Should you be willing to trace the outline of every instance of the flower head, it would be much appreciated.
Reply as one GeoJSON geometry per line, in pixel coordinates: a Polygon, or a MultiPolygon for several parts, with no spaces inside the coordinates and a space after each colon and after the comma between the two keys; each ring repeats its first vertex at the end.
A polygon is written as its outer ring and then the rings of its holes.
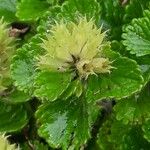
{"type": "Polygon", "coordinates": [[[105,73],[109,73],[111,68],[111,63],[108,58],[103,58],[101,55],[104,44],[108,44],[108,42],[104,42],[104,40],[106,32],[102,33],[101,28],[98,29],[94,23],[95,22],[91,19],[89,22],[84,16],[84,18],[80,18],[78,23],[76,24],[72,22],[66,23],[63,20],[59,23],[56,22],[56,24],[52,26],[50,33],[46,35],[46,39],[43,39],[43,43],[40,45],[46,50],[46,54],[40,57],[39,58],[38,66],[42,69],[42,68],[46,68],[52,71],[71,71],[69,70],[76,72],[77,75],[82,78],[87,78],[89,74],[105,73]]]}

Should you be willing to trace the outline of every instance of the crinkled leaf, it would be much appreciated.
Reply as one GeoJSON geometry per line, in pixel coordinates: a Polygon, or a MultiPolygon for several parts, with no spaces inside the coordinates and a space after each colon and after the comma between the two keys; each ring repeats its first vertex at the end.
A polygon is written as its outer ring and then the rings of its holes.
{"type": "Polygon", "coordinates": [[[45,1],[47,0],[21,0],[21,2],[18,2],[17,8],[17,12],[16,14],[19,19],[27,21],[36,20],[40,18],[48,9],[49,8],[49,4],[45,1]]]}
{"type": "Polygon", "coordinates": [[[36,57],[40,52],[41,51],[39,45],[38,47],[38,42],[39,44],[41,40],[37,38],[36,39],[36,35],[31,41],[29,44],[25,44],[22,48],[18,49],[13,59],[11,67],[11,71],[12,77],[15,82],[15,84],[19,89],[31,94],[33,93],[34,89],[34,81],[36,73],[36,69],[35,64],[36,61],[34,57],[36,57]]]}
{"type": "Polygon", "coordinates": [[[0,17],[3,16],[4,16],[4,20],[8,21],[9,22],[17,20],[16,19],[15,15],[16,11],[16,0],[0,0],[0,17]]]}
{"type": "Polygon", "coordinates": [[[134,93],[140,90],[142,86],[143,80],[141,73],[138,66],[135,61],[132,60],[128,58],[119,56],[120,55],[113,53],[115,52],[108,51],[108,53],[104,55],[106,55],[112,62],[113,60],[112,66],[116,68],[114,68],[112,69],[110,74],[100,74],[97,76],[93,75],[89,77],[88,82],[87,95],[87,99],[90,101],[102,99],[111,97],[112,98],[121,99],[121,98],[129,96],[134,93]]]}
{"type": "Polygon", "coordinates": [[[52,72],[46,71],[42,71],[44,72],[40,72],[38,76],[37,75],[35,83],[36,85],[35,95],[40,98],[45,98],[51,101],[55,100],[66,90],[69,85],[71,81],[71,73],[52,72]]]}
{"type": "Polygon", "coordinates": [[[90,137],[90,130],[87,113],[88,109],[85,102],[80,99],[73,98],[65,101],[59,99],[56,101],[50,103],[44,104],[37,110],[36,115],[36,116],[39,126],[38,132],[40,136],[44,138],[48,142],[51,147],[57,148],[61,147],[64,149],[72,148],[73,149],[77,149],[81,146],[85,144],[86,142],[90,137]]]}
{"type": "Polygon", "coordinates": [[[115,106],[114,108],[116,113],[116,116],[117,120],[122,120],[125,124],[129,122],[129,121],[131,122],[135,121],[139,121],[139,123],[142,122],[142,118],[145,117],[149,117],[150,115],[150,101],[149,97],[150,98],[149,88],[147,85],[140,93],[135,95],[130,98],[121,100],[122,101],[118,101],[118,102],[115,106]]]}
{"type": "Polygon", "coordinates": [[[150,25],[149,27],[150,21],[150,11],[146,10],[144,13],[144,17],[143,18],[135,19],[131,22],[131,24],[124,28],[124,32],[122,36],[124,39],[123,43],[126,47],[126,49],[130,51],[131,54],[136,54],[137,57],[142,56],[150,54],[150,25]]]}
{"type": "Polygon", "coordinates": [[[16,131],[21,129],[27,124],[28,120],[27,116],[27,112],[24,107],[23,105],[11,105],[7,103],[1,102],[0,100],[0,132],[11,132],[16,131]]]}

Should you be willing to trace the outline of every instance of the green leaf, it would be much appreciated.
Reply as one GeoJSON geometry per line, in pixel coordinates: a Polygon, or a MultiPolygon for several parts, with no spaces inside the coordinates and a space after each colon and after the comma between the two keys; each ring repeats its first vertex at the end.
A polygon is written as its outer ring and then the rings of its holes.
{"type": "Polygon", "coordinates": [[[146,9],[148,9],[149,3],[150,1],[148,0],[129,0],[131,1],[127,2],[125,9],[124,22],[130,23],[129,22],[134,18],[138,18],[143,16],[143,11],[146,9]]]}
{"type": "Polygon", "coordinates": [[[49,5],[46,1],[46,0],[21,0],[21,2],[18,2],[17,8],[17,12],[16,15],[20,20],[29,21],[35,20],[33,21],[35,21],[41,17],[42,17],[44,13],[48,10],[49,6],[49,5]]]}
{"type": "Polygon", "coordinates": [[[112,122],[109,120],[108,120],[104,123],[103,124],[100,129],[97,137],[97,143],[99,147],[100,150],[107,150],[111,149],[112,150],[116,150],[113,144],[109,139],[110,134],[111,132],[111,128],[112,122]]]}
{"type": "Polygon", "coordinates": [[[77,80],[72,81],[69,85],[67,89],[66,88],[65,93],[64,91],[60,97],[60,99],[64,99],[65,100],[69,98],[73,95],[79,97],[80,97],[83,91],[82,90],[82,84],[80,80],[79,79],[75,79],[77,80]]]}
{"type": "Polygon", "coordinates": [[[124,28],[124,32],[122,36],[124,40],[123,43],[126,47],[126,49],[130,51],[131,54],[136,54],[136,56],[144,56],[150,54],[150,26],[149,28],[150,20],[150,11],[146,10],[145,12],[144,10],[144,16],[143,18],[135,19],[131,22],[131,24],[124,28]]]}
{"type": "Polygon", "coordinates": [[[7,103],[1,102],[0,100],[0,132],[12,132],[17,131],[23,128],[27,123],[28,122],[27,113],[23,105],[11,105],[7,103]]]}
{"type": "Polygon", "coordinates": [[[149,96],[150,98],[149,88],[147,85],[140,93],[135,95],[130,98],[121,100],[122,101],[117,101],[119,102],[115,105],[114,109],[116,113],[116,119],[118,120],[122,120],[126,125],[129,122],[139,121],[137,122],[142,123],[142,118],[145,117],[149,117],[150,115],[150,101],[149,96]]]}
{"type": "Polygon", "coordinates": [[[41,52],[41,50],[39,46],[37,45],[41,42],[40,38],[41,37],[37,38],[38,34],[37,36],[33,37],[30,43],[28,44],[26,44],[22,47],[18,49],[12,61],[11,70],[12,77],[15,83],[14,83],[17,87],[17,88],[26,92],[32,94],[34,90],[34,80],[37,72],[36,69],[35,65],[36,61],[35,57],[41,52]]]}
{"type": "Polygon", "coordinates": [[[102,127],[99,132],[98,139],[97,143],[98,142],[100,149],[102,146],[102,150],[110,149],[113,150],[139,150],[141,149],[148,150],[149,146],[150,148],[150,143],[146,141],[143,137],[142,133],[141,126],[137,125],[125,125],[121,123],[123,122],[115,121],[115,119],[112,123],[112,121],[108,120],[102,127]]]}
{"type": "Polygon", "coordinates": [[[5,20],[9,22],[15,21],[16,19],[15,15],[16,11],[16,0],[0,0],[0,16],[4,16],[4,20],[5,20]]]}
{"type": "Polygon", "coordinates": [[[69,0],[67,1],[62,5],[60,14],[59,15],[65,18],[68,18],[72,20],[75,20],[76,16],[76,15],[81,14],[84,16],[87,15],[85,16],[89,19],[94,18],[98,24],[100,16],[99,14],[100,12],[100,7],[98,2],[96,1],[98,0],[81,0],[83,1],[77,0],[69,0]]]}
{"type": "Polygon", "coordinates": [[[15,89],[11,89],[13,90],[7,93],[6,92],[6,96],[4,92],[4,96],[1,97],[0,100],[11,103],[18,103],[25,102],[30,100],[30,96],[26,93],[25,93],[22,91],[20,91],[14,88],[15,89]]]}
{"type": "Polygon", "coordinates": [[[147,84],[150,80],[150,55],[146,55],[146,56],[139,57],[135,59],[137,61],[140,66],[140,68],[142,72],[144,79],[145,84],[147,84]]]}
{"type": "Polygon", "coordinates": [[[35,96],[39,97],[40,98],[45,98],[49,100],[50,101],[56,100],[68,87],[71,81],[71,73],[52,72],[46,71],[42,71],[44,72],[40,72],[36,79],[35,83],[36,85],[35,96]]]}
{"type": "Polygon", "coordinates": [[[93,75],[89,77],[88,81],[87,96],[87,100],[89,101],[93,101],[102,99],[107,98],[113,98],[120,99],[126,97],[127,97],[138,91],[142,88],[143,79],[139,68],[135,61],[125,57],[122,57],[115,53],[110,51],[107,51],[105,55],[113,62],[112,65],[114,67],[111,72],[110,74],[100,74],[97,76],[93,75]]]}
{"type": "Polygon", "coordinates": [[[37,122],[39,126],[38,131],[39,136],[43,137],[49,144],[50,146],[54,148],[58,148],[62,147],[64,149],[79,149],[79,147],[85,144],[90,137],[90,129],[88,120],[88,116],[87,111],[88,113],[88,108],[85,102],[81,99],[72,98],[64,101],[60,99],[56,101],[50,103],[46,103],[40,106],[36,113],[37,122]]]}
{"type": "Polygon", "coordinates": [[[150,119],[146,119],[142,127],[142,129],[144,133],[144,138],[148,140],[149,143],[150,141],[150,119]]]}
{"type": "MultiPolygon", "coordinates": [[[[55,20],[61,21],[59,20],[63,19],[66,19],[68,22],[68,20],[76,22],[79,16],[85,16],[89,19],[93,18],[99,27],[99,22],[100,14],[99,16],[100,10],[100,6],[97,0],[81,0],[83,1],[77,0],[66,0],[61,6],[59,5],[55,5],[52,7],[50,7],[49,11],[45,13],[44,17],[41,20],[39,24],[38,30],[40,33],[47,32],[50,28],[52,23],[53,25],[54,21],[55,20]]],[[[61,0],[60,3],[62,2],[61,0]]]]}
{"type": "Polygon", "coordinates": [[[125,8],[121,7],[121,2],[120,4],[119,0],[99,0],[100,2],[101,9],[100,16],[100,21],[107,30],[110,30],[110,34],[109,35],[111,39],[117,39],[117,40],[121,38],[122,27],[123,21],[124,9],[125,8]]]}

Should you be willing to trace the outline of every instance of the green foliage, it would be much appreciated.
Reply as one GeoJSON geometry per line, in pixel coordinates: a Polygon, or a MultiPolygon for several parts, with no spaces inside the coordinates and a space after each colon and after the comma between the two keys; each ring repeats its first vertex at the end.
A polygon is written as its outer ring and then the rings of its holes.
{"type": "Polygon", "coordinates": [[[43,1],[39,0],[20,0],[22,1],[18,2],[17,8],[17,12],[16,15],[20,20],[31,21],[39,19],[44,13],[45,12],[48,10],[49,6],[49,4],[44,0],[43,1]]]}
{"type": "Polygon", "coordinates": [[[146,88],[145,86],[145,90],[144,88],[140,93],[135,95],[130,98],[119,101],[114,108],[116,113],[116,116],[117,120],[122,120],[126,125],[130,120],[130,122],[134,122],[139,121],[137,122],[142,123],[143,117],[146,118],[150,116],[150,112],[149,107],[150,107],[149,98],[150,95],[149,90],[149,86],[147,86],[146,88]]]}
{"type": "Polygon", "coordinates": [[[51,101],[55,100],[66,90],[69,85],[69,84],[71,81],[71,74],[65,73],[61,73],[53,72],[51,73],[47,71],[43,72],[39,73],[39,74],[36,79],[35,83],[37,87],[37,89],[35,91],[35,95],[38,97],[42,98],[46,98],[51,101]]]}
{"type": "Polygon", "coordinates": [[[133,150],[139,150],[141,149],[148,150],[150,145],[149,142],[148,142],[143,138],[142,133],[141,127],[137,124],[138,125],[131,124],[133,125],[125,125],[120,122],[116,121],[112,122],[111,120],[110,122],[106,122],[102,127],[99,132],[98,139],[98,141],[97,142],[100,147],[100,149],[104,150],[108,149],[117,150],[123,149],[124,150],[128,150],[132,149],[133,150]],[[106,135],[108,136],[105,136],[106,135]]]}
{"type": "Polygon", "coordinates": [[[14,21],[12,20],[16,20],[15,14],[16,12],[16,0],[0,0],[0,16],[4,16],[5,20],[9,22],[14,21]]]}
{"type": "Polygon", "coordinates": [[[114,53],[110,52],[107,53],[107,54],[109,58],[113,61],[114,59],[113,66],[114,68],[111,73],[106,75],[92,76],[89,79],[88,84],[87,95],[87,99],[91,101],[91,100],[95,100],[109,98],[113,98],[120,99],[128,96],[137,91],[141,89],[142,85],[142,81],[143,81],[141,76],[138,75],[140,75],[140,71],[135,61],[129,59],[124,57],[122,57],[114,53]],[[128,66],[130,67],[125,67],[128,66]]]}
{"type": "Polygon", "coordinates": [[[150,150],[150,38],[150,0],[0,0],[0,32],[0,135],[6,135],[7,140],[13,146],[18,145],[23,150],[33,149],[38,150],[60,149],[67,150],[84,150],[88,149],[97,150],[150,150]],[[7,137],[10,133],[13,135],[7,137]]]}
{"type": "Polygon", "coordinates": [[[147,11],[144,11],[144,15],[143,18],[138,19],[134,19],[131,23],[131,25],[127,25],[129,26],[125,27],[124,32],[125,32],[122,36],[125,40],[124,39],[123,43],[126,47],[126,49],[130,51],[131,54],[136,54],[137,57],[142,56],[150,54],[150,48],[149,50],[150,44],[149,37],[150,33],[149,30],[150,16],[150,12],[149,10],[145,10],[147,11]]]}
{"type": "Polygon", "coordinates": [[[127,3],[127,7],[126,5],[125,10],[124,21],[129,23],[133,18],[138,18],[143,16],[143,12],[146,8],[147,10],[149,6],[149,2],[150,2],[149,0],[131,0],[127,3]]]}
{"type": "Polygon", "coordinates": [[[0,101],[0,120],[3,120],[0,123],[0,132],[12,132],[20,130],[26,125],[28,121],[27,112],[25,109],[26,108],[22,105],[12,105],[8,103],[6,103],[2,101],[0,101]]]}
{"type": "Polygon", "coordinates": [[[90,132],[91,124],[93,120],[94,116],[88,116],[88,112],[92,111],[91,110],[91,107],[86,104],[84,99],[79,99],[71,98],[65,101],[61,100],[58,99],[57,101],[49,103],[44,104],[40,107],[36,113],[37,121],[40,126],[38,131],[39,135],[43,137],[50,145],[51,146],[55,148],[59,148],[61,146],[65,149],[71,148],[73,149],[77,148],[77,149],[81,146],[83,146],[90,137],[90,132]]]}
{"type": "Polygon", "coordinates": [[[48,146],[36,140],[34,141],[29,141],[25,143],[21,146],[22,150],[27,150],[31,149],[31,147],[36,150],[48,150],[48,146]],[[30,142],[30,147],[29,145],[30,142]]]}

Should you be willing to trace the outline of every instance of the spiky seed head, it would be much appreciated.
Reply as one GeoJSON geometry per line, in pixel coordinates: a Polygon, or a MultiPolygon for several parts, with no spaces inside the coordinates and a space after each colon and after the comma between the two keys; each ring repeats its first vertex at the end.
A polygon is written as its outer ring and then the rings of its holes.
{"type": "Polygon", "coordinates": [[[53,25],[50,31],[51,32],[46,35],[46,39],[43,39],[43,44],[42,42],[41,47],[45,49],[46,53],[38,58],[38,67],[41,69],[45,68],[50,70],[53,71],[69,71],[71,68],[74,72],[75,70],[81,78],[87,78],[89,74],[104,73],[110,73],[111,68],[111,63],[108,58],[105,58],[101,56],[101,51],[102,53],[103,46],[108,44],[109,43],[104,40],[105,38],[106,32],[101,32],[101,28],[97,28],[93,20],[87,21],[86,17],[82,17],[84,18],[80,18],[78,23],[70,22],[66,23],[62,21],[53,25]]]}

